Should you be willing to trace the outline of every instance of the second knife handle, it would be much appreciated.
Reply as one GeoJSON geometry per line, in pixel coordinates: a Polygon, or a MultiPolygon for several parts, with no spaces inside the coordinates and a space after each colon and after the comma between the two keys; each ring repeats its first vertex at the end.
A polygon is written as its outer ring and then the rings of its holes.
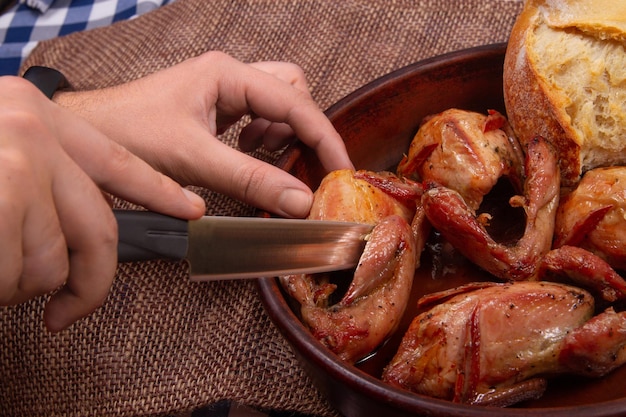
{"type": "Polygon", "coordinates": [[[181,260],[185,258],[188,248],[188,221],[148,211],[120,210],[113,210],[118,226],[118,262],[141,261],[159,259],[168,259],[181,260]]]}

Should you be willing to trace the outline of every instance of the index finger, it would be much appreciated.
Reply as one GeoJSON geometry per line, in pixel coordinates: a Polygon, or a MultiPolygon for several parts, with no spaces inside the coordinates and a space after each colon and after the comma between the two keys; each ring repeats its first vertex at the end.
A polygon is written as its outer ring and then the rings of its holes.
{"type": "Polygon", "coordinates": [[[240,63],[236,65],[237,71],[231,69],[223,71],[224,77],[220,80],[219,99],[218,106],[225,106],[240,110],[247,108],[257,115],[270,121],[287,123],[292,128],[299,139],[308,146],[314,149],[325,169],[332,170],[354,168],[342,139],[329,120],[314,101],[309,93],[301,90],[293,85],[259,69],[240,63]]]}

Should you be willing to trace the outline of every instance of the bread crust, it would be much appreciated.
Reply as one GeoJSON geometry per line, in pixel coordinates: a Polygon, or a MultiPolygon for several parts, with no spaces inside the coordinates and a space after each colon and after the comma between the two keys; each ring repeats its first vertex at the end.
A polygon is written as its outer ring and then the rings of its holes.
{"type": "MultiPolygon", "coordinates": [[[[574,38],[590,40],[593,44],[588,51],[580,50],[581,62],[594,61],[589,51],[596,52],[607,44],[622,45],[621,53],[626,45],[626,3],[622,0],[527,0],[523,9],[512,29],[505,57],[503,72],[503,92],[507,116],[514,131],[523,145],[539,135],[552,143],[559,153],[559,163],[563,187],[576,185],[584,171],[597,167],[626,163],[626,117],[624,107],[612,115],[602,114],[595,108],[595,120],[611,118],[618,127],[608,135],[618,140],[603,140],[599,135],[598,128],[593,120],[581,117],[581,106],[591,104],[594,100],[585,93],[586,89],[594,90],[593,85],[576,86],[577,91],[561,89],[562,85],[556,85],[558,78],[552,71],[568,71],[563,66],[560,55],[562,51],[552,43],[548,43],[554,50],[546,50],[546,33],[563,35],[562,41],[567,43],[574,38]]],[[[589,68],[578,66],[587,74],[595,74],[591,63],[589,68]]],[[[615,97],[615,102],[621,102],[620,96],[612,94],[615,90],[605,95],[615,97]]],[[[607,74],[594,75],[596,81],[607,74]]],[[[605,108],[615,108],[614,103],[609,103],[605,108]]],[[[612,87],[621,89],[620,94],[626,94],[622,87],[612,87]]],[[[609,79],[616,73],[608,73],[609,79]]]]}
{"type": "Polygon", "coordinates": [[[505,57],[503,72],[503,95],[508,119],[523,147],[537,136],[542,136],[558,150],[562,185],[571,186],[578,182],[581,172],[580,144],[576,141],[576,136],[563,116],[563,106],[551,92],[542,75],[538,73],[533,61],[533,51],[529,49],[529,44],[535,28],[542,23],[537,1],[528,1],[512,29],[505,57]]]}

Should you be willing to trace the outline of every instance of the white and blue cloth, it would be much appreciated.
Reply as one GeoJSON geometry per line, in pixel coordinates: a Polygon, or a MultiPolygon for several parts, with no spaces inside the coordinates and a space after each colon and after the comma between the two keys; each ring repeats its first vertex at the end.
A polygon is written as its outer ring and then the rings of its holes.
{"type": "Polygon", "coordinates": [[[18,0],[20,1],[0,15],[0,75],[16,75],[22,62],[30,53],[39,41],[45,40],[79,31],[87,30],[111,24],[118,21],[130,19],[170,3],[175,0],[18,0]]]}

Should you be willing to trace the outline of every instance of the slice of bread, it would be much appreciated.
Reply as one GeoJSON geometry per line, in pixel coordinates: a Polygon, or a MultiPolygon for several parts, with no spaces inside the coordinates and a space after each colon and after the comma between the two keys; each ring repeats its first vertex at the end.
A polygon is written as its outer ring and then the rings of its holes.
{"type": "Polygon", "coordinates": [[[528,0],[512,30],[504,65],[504,94],[507,116],[517,136],[523,144],[540,134],[558,149],[563,186],[575,185],[583,172],[594,167],[626,164],[626,0],[528,0]]]}

